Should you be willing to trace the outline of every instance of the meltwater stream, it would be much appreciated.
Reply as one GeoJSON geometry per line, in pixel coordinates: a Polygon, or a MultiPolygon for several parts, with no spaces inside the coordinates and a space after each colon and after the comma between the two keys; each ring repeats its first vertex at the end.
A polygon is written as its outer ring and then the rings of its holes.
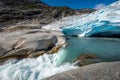
{"type": "Polygon", "coordinates": [[[4,65],[0,65],[0,80],[40,80],[53,75],[64,71],[76,68],[78,67],[74,66],[72,65],[74,64],[65,64],[58,67],[57,68],[56,63],[58,55],[59,54],[51,54],[53,55],[44,54],[44,55],[34,59],[23,59],[19,61],[17,60],[11,60],[7,61],[4,65]]]}
{"type": "Polygon", "coordinates": [[[67,45],[63,48],[58,51],[58,53],[49,55],[47,54],[42,55],[37,58],[33,59],[28,58],[20,60],[10,60],[5,63],[6,64],[0,65],[0,80],[40,80],[51,76],[58,73],[72,69],[79,68],[76,66],[74,66],[75,59],[81,55],[85,54],[86,53],[92,54],[96,55],[98,59],[99,59],[103,62],[104,61],[119,61],[120,59],[120,39],[118,38],[92,38],[85,37],[81,38],[71,38],[71,39],[67,41],[67,45]]]}

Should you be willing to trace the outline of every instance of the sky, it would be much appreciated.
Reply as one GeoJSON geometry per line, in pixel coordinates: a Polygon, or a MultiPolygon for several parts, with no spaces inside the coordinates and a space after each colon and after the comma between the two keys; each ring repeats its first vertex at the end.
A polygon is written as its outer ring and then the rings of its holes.
{"type": "Polygon", "coordinates": [[[98,9],[102,8],[109,4],[114,2],[118,0],[41,0],[44,2],[48,4],[48,5],[55,6],[67,6],[74,9],[88,8],[93,8],[98,9]]]}

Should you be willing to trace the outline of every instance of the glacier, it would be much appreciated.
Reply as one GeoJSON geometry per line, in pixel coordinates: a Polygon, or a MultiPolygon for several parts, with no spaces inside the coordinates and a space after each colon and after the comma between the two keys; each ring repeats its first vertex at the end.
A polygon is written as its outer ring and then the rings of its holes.
{"type": "Polygon", "coordinates": [[[106,7],[102,9],[97,11],[90,14],[86,14],[81,16],[80,15],[68,17],[64,18],[61,20],[51,24],[43,27],[43,29],[57,30],[62,31],[65,35],[70,36],[74,36],[74,35],[83,37],[87,37],[92,36],[99,33],[104,33],[104,32],[108,34],[102,36],[106,36],[113,35],[114,37],[114,34],[120,36],[120,1],[117,1],[113,3],[114,4],[109,5],[106,7]]]}
{"type": "Polygon", "coordinates": [[[120,60],[120,39],[118,38],[90,38],[93,36],[111,36],[109,35],[115,36],[119,36],[120,34],[120,1],[118,1],[98,11],[94,12],[90,14],[81,15],[66,17],[61,20],[42,27],[42,29],[49,30],[61,31],[67,36],[72,36],[76,35],[81,37],[79,38],[73,38],[68,40],[65,47],[59,50],[58,54],[50,54],[52,55],[45,54],[36,58],[32,59],[27,58],[20,60],[10,60],[5,63],[6,64],[0,65],[0,80],[40,80],[56,74],[58,73],[72,69],[79,68],[76,66],[74,66],[74,63],[67,63],[70,62],[74,62],[77,57],[88,52],[88,53],[92,53],[98,56],[100,60],[107,61],[115,61],[120,60]]]}

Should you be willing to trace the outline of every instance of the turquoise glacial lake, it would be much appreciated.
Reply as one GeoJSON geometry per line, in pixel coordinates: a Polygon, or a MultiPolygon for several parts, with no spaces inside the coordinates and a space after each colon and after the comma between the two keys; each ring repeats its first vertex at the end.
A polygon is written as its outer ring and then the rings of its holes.
{"type": "Polygon", "coordinates": [[[59,51],[60,54],[59,55],[57,62],[58,65],[62,65],[61,64],[66,62],[70,62],[70,63],[75,61],[78,57],[87,53],[94,55],[96,55],[99,60],[104,61],[115,61],[120,60],[120,38],[101,38],[87,37],[84,37],[80,38],[70,38],[67,42],[66,46],[59,51]]]}

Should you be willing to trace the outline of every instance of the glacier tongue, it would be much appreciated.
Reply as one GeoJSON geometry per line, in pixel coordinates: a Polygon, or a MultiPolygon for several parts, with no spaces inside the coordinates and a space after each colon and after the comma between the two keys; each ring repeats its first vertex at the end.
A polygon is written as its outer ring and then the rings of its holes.
{"type": "Polygon", "coordinates": [[[119,32],[120,28],[120,1],[118,1],[108,6],[107,7],[95,12],[91,13],[92,14],[87,14],[80,16],[79,15],[75,16],[68,17],[64,18],[61,20],[51,24],[43,27],[43,29],[61,30],[65,35],[71,36],[75,35],[80,36],[91,36],[93,34],[101,32],[113,32],[113,33],[117,31],[118,33],[116,34],[120,34],[120,30],[119,32]]]}

